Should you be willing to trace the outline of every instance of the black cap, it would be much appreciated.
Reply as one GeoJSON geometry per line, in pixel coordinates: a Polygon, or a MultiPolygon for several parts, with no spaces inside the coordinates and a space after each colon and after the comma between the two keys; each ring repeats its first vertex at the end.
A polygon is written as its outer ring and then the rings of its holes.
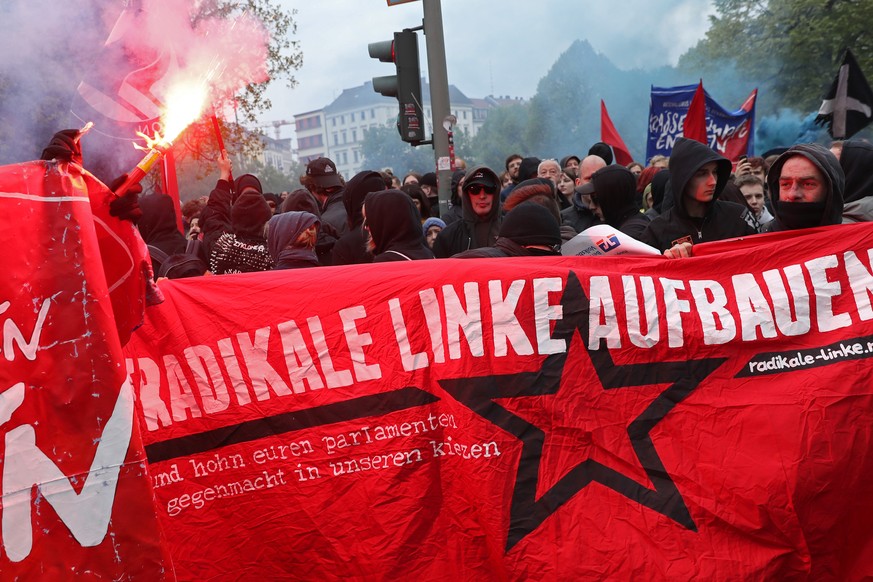
{"type": "Polygon", "coordinates": [[[469,171],[464,178],[464,187],[465,191],[469,187],[475,184],[479,184],[491,188],[499,190],[500,186],[499,179],[493,171],[486,167],[478,167],[469,171]]]}
{"type": "Polygon", "coordinates": [[[318,187],[323,188],[342,187],[342,182],[333,161],[328,158],[320,157],[310,161],[306,168],[306,175],[309,176],[318,187]]]}
{"type": "Polygon", "coordinates": [[[593,182],[590,181],[586,183],[578,186],[574,189],[576,194],[583,195],[590,195],[596,192],[593,182]]]}

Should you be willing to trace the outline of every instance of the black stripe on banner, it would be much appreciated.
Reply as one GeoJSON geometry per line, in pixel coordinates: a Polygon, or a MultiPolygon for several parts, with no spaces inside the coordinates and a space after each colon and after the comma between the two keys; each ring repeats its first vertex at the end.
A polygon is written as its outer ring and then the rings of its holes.
{"type": "Polygon", "coordinates": [[[290,432],[373,416],[381,416],[389,413],[426,405],[439,401],[438,397],[416,387],[408,386],[391,392],[361,397],[340,402],[248,421],[196,434],[151,444],[145,447],[149,464],[213,450],[217,448],[290,432]]]}

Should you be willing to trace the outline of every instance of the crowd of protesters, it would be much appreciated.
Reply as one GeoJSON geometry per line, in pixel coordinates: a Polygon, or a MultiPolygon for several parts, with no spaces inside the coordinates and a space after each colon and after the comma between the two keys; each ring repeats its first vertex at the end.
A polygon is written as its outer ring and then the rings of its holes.
{"type": "MultiPolygon", "coordinates": [[[[300,181],[303,188],[277,195],[264,192],[258,177],[247,173],[232,180],[232,162],[224,151],[218,161],[219,179],[208,197],[188,202],[180,208],[187,233],[178,232],[174,204],[167,195],[128,196],[116,203],[128,205],[120,213],[134,220],[150,250],[156,276],[170,278],[419,259],[559,255],[563,244],[591,226],[605,224],[674,258],[692,256],[694,244],[762,233],[873,220],[873,144],[854,140],[833,143],[830,149],[816,144],[800,144],[770,152],[766,157],[743,157],[735,164],[700,142],[679,137],[669,158],[654,155],[646,167],[635,161],[626,167],[614,163],[611,148],[602,142],[592,145],[585,156],[570,154],[559,160],[510,154],[501,173],[482,165],[469,168],[459,159],[450,183],[451,201],[448,212],[439,213],[437,174],[409,172],[401,179],[388,170],[365,170],[345,181],[332,160],[322,157],[310,161],[300,181]]],[[[65,132],[58,132],[43,155],[44,160],[66,154],[65,132]]]]}

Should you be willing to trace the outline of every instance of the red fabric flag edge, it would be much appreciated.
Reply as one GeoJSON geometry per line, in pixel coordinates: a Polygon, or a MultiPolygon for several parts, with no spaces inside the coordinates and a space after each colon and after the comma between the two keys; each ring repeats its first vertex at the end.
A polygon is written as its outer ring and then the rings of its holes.
{"type": "Polygon", "coordinates": [[[692,139],[704,144],[709,145],[706,129],[707,125],[706,118],[706,109],[704,88],[701,80],[689,106],[688,112],[684,122],[683,131],[683,136],[687,138],[692,139]]]}
{"type": "Polygon", "coordinates": [[[625,143],[616,129],[609,115],[604,101],[601,98],[601,141],[611,146],[614,150],[616,161],[620,164],[626,166],[633,162],[633,158],[630,153],[625,143]]]}

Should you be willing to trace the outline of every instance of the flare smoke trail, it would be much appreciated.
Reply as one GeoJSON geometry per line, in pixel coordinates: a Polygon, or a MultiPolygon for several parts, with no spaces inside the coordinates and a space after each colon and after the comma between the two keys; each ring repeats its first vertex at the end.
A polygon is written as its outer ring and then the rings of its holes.
{"type": "Polygon", "coordinates": [[[153,135],[167,88],[180,81],[207,83],[214,103],[224,103],[247,84],[266,81],[269,37],[262,23],[246,12],[217,17],[206,13],[215,3],[198,0],[132,0],[109,3],[99,0],[78,0],[74,2],[51,2],[47,0],[6,0],[0,13],[0,164],[36,158],[53,133],[61,128],[82,126],[82,120],[95,120],[95,130],[83,144],[85,166],[105,180],[125,170],[138,155],[131,144],[137,130],[153,135]]]}

